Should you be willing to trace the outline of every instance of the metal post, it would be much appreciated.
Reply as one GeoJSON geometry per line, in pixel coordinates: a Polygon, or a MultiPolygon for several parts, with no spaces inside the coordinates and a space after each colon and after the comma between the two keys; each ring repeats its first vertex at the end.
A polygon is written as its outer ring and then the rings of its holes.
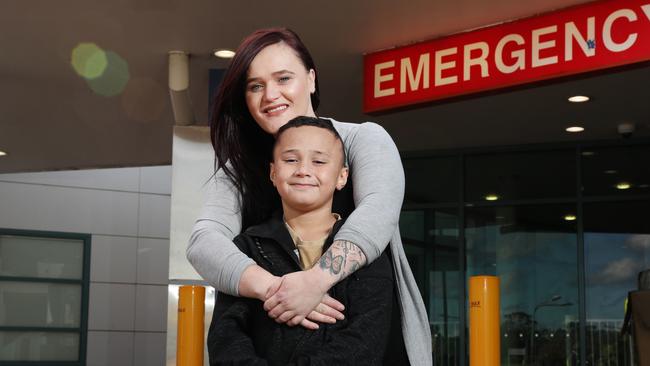
{"type": "Polygon", "coordinates": [[[205,287],[199,286],[180,286],[179,291],[178,318],[177,351],[177,366],[203,366],[204,344],[205,293],[205,287]]]}
{"type": "Polygon", "coordinates": [[[470,323],[470,366],[500,366],[500,322],[499,309],[500,307],[499,278],[495,276],[472,276],[469,281],[470,323]]]}

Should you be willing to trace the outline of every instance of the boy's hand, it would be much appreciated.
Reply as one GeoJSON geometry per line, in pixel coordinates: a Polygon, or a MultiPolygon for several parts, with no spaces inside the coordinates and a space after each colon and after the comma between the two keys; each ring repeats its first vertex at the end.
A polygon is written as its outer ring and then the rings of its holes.
{"type": "MultiPolygon", "coordinates": [[[[308,314],[306,320],[310,320],[314,322],[329,323],[331,324],[336,323],[337,320],[342,320],[345,318],[342,312],[344,309],[344,305],[337,300],[331,297],[326,293],[320,303],[314,310],[308,314]]],[[[305,325],[301,323],[303,326],[305,325]]]]}

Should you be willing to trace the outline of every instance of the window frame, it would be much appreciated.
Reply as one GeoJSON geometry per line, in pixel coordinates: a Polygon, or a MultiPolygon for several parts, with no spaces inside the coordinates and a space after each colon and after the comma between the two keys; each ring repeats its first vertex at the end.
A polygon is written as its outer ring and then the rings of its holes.
{"type": "Polygon", "coordinates": [[[89,299],[90,271],[90,255],[92,235],[90,234],[63,232],[45,231],[0,228],[0,236],[17,236],[43,238],[80,240],[83,242],[82,273],[81,279],[67,279],[40,277],[26,277],[0,276],[0,281],[5,282],[47,283],[66,284],[76,284],[81,285],[81,310],[79,327],[38,327],[6,326],[0,325],[0,332],[5,331],[28,331],[54,333],[79,333],[79,346],[78,359],[74,361],[4,361],[0,360],[0,366],[24,366],[28,365],[51,366],[84,366],[86,363],[86,356],[88,325],[89,299]]]}

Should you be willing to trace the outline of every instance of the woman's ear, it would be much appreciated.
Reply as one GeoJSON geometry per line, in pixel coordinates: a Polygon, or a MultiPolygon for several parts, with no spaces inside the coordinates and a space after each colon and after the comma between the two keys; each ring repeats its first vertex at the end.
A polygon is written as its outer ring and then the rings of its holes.
{"type": "Polygon", "coordinates": [[[344,188],[347,182],[349,171],[348,167],[343,167],[340,172],[337,180],[336,189],[340,190],[344,188]]]}
{"type": "Polygon", "coordinates": [[[270,166],[270,179],[273,184],[274,188],[275,186],[275,178],[276,174],[274,166],[274,165],[271,161],[270,166]]]}
{"type": "Polygon", "coordinates": [[[309,89],[311,94],[315,93],[316,90],[315,87],[316,76],[315,71],[314,69],[310,69],[308,73],[309,85],[309,89]]]}

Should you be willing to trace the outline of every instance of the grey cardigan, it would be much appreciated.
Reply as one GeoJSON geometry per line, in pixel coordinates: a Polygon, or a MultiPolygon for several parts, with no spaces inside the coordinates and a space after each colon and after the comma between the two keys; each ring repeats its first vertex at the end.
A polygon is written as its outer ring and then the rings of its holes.
{"type": "MultiPolygon", "coordinates": [[[[356,244],[364,253],[369,261],[376,260],[390,242],[402,315],[402,328],[406,349],[412,366],[432,366],[431,337],[428,319],[421,295],[407,261],[400,236],[398,224],[404,192],[404,174],[399,153],[392,139],[381,126],[370,122],[359,124],[339,122],[332,119],[335,127],[343,139],[353,184],[353,195],[356,208],[333,239],[349,241],[356,244]]],[[[215,184],[209,184],[207,197],[203,209],[194,226],[186,256],[198,273],[219,291],[238,296],[239,281],[244,269],[256,263],[237,249],[232,240],[241,230],[240,196],[223,172],[219,171],[215,176],[215,184]]]]}

